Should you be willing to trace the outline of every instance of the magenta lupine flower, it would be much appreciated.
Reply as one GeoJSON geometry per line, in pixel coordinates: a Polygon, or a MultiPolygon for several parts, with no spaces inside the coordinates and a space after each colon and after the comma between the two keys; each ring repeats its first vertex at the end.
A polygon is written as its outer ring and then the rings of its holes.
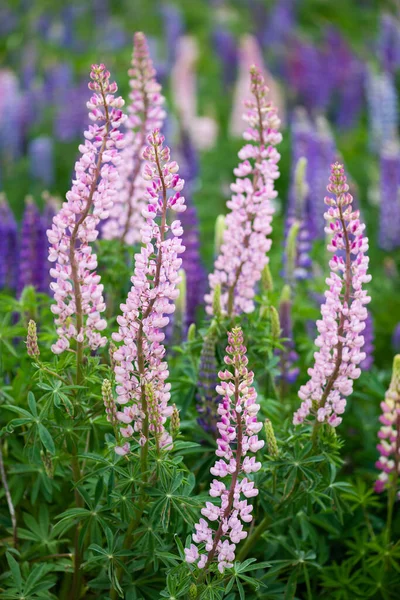
{"type": "Polygon", "coordinates": [[[331,270],[330,276],[325,280],[329,287],[325,294],[325,302],[321,307],[322,320],[317,321],[318,336],[315,343],[319,350],[314,354],[316,364],[307,371],[311,378],[307,384],[301,387],[299,393],[302,404],[293,419],[294,424],[302,423],[310,413],[314,414],[319,422],[327,422],[334,428],[341,423],[346,404],[346,397],[352,393],[353,382],[362,372],[358,366],[367,356],[362,350],[365,341],[362,335],[368,313],[365,306],[371,299],[361,287],[372,279],[367,273],[369,259],[366,255],[368,248],[368,239],[362,235],[366,226],[359,221],[359,212],[352,210],[352,197],[349,193],[343,166],[336,163],[332,165],[330,181],[327,190],[336,197],[325,197],[325,202],[329,207],[324,217],[329,223],[325,231],[333,235],[327,249],[334,254],[329,263],[331,270]]]}
{"type": "Polygon", "coordinates": [[[222,396],[218,409],[220,420],[217,425],[219,432],[216,454],[218,459],[210,471],[217,478],[212,481],[209,493],[212,498],[221,498],[219,505],[207,501],[201,512],[203,516],[195,526],[196,531],[192,536],[193,543],[185,551],[187,563],[197,563],[198,568],[206,568],[217,558],[219,571],[223,573],[225,569],[233,566],[236,545],[247,536],[242,524],[252,522],[252,506],[247,500],[259,494],[250,475],[260,470],[262,464],[256,461],[255,455],[250,457],[248,453],[255,453],[264,446],[264,441],[258,439],[258,434],[263,425],[256,418],[261,405],[256,403],[257,396],[256,391],[252,385],[255,374],[247,369],[248,360],[246,356],[246,348],[243,344],[243,334],[240,327],[235,327],[228,335],[228,344],[224,361],[231,369],[219,372],[221,383],[215,390],[222,396]],[[230,483],[225,483],[219,480],[230,477],[230,483]],[[215,522],[215,528],[209,525],[215,522]]]}
{"type": "MultiPolygon", "coordinates": [[[[120,422],[125,425],[121,430],[122,436],[128,439],[136,433],[140,434],[140,444],[146,444],[150,432],[154,431],[154,425],[149,420],[149,389],[152,396],[151,402],[156,404],[163,432],[156,431],[159,447],[169,447],[172,442],[171,437],[164,427],[167,417],[171,416],[173,407],[168,405],[170,384],[165,382],[169,374],[165,356],[165,349],[162,343],[165,336],[163,331],[169,322],[169,316],[175,309],[173,302],[179,295],[177,287],[180,281],[179,271],[182,261],[179,256],[184,250],[181,239],[183,231],[179,220],[174,220],[167,226],[167,212],[180,212],[185,210],[184,198],[179,194],[185,182],[178,176],[178,164],[170,159],[170,149],[163,146],[164,138],[156,129],[147,138],[148,145],[142,154],[146,162],[143,171],[143,177],[148,183],[146,189],[147,205],[142,211],[145,222],[141,231],[142,247],[140,253],[136,254],[134,274],[131,279],[132,285],[126,303],[121,305],[122,315],[118,317],[119,331],[113,335],[113,340],[123,343],[114,353],[114,359],[119,363],[115,368],[117,387],[117,402],[125,408],[117,413],[120,422]],[[169,190],[173,191],[173,195],[168,195],[169,190]]],[[[126,454],[129,450],[129,441],[117,449],[118,454],[126,454]]]]}
{"type": "Polygon", "coordinates": [[[399,444],[400,434],[400,354],[394,357],[392,377],[389,388],[385,395],[385,399],[381,404],[382,414],[379,418],[381,425],[380,429],[378,433],[379,443],[377,446],[380,456],[379,460],[376,462],[376,466],[381,472],[375,484],[374,488],[377,493],[381,493],[395,485],[396,487],[395,491],[399,496],[398,485],[400,470],[400,448],[399,444]]]}
{"type": "Polygon", "coordinates": [[[134,35],[134,43],[131,67],[129,71],[131,91],[129,95],[130,103],[127,108],[128,112],[128,118],[126,122],[126,145],[121,154],[121,160],[119,171],[118,195],[110,212],[110,217],[102,228],[102,234],[105,239],[120,239],[131,245],[140,241],[140,233],[144,220],[141,212],[146,203],[144,182],[140,175],[143,165],[143,151],[145,147],[147,135],[153,130],[162,128],[165,117],[165,112],[162,107],[165,100],[161,93],[161,87],[156,80],[156,72],[149,54],[147,42],[143,33],[139,32],[134,35]]]}
{"type": "Polygon", "coordinates": [[[81,345],[87,343],[92,350],[105,345],[107,339],[100,334],[106,328],[106,321],[100,317],[105,308],[103,297],[103,287],[100,282],[100,276],[96,273],[97,257],[92,251],[91,242],[95,241],[98,235],[97,227],[101,219],[107,218],[115,196],[118,176],[117,169],[120,160],[119,149],[123,147],[124,140],[119,128],[125,119],[121,109],[124,104],[123,98],[114,96],[118,85],[109,81],[110,74],[103,65],[93,65],[90,76],[93,81],[88,86],[94,93],[87,105],[90,111],[89,116],[93,123],[85,133],[85,143],[79,146],[81,156],[75,165],[76,177],[59,213],[54,217],[52,228],[46,231],[50,245],[49,260],[55,264],[50,273],[55,280],[51,285],[56,303],[51,308],[56,317],[58,340],[52,347],[54,353],[59,354],[69,347],[71,338],[81,345]]]}
{"type": "Polygon", "coordinates": [[[271,201],[277,194],[274,188],[274,180],[279,177],[278,163],[280,156],[274,146],[281,141],[281,135],[278,131],[280,123],[274,108],[267,98],[268,91],[258,68],[254,66],[250,68],[251,82],[251,89],[254,99],[246,102],[247,113],[243,116],[249,126],[242,137],[249,142],[239,151],[240,165],[233,171],[237,177],[236,181],[231,187],[233,194],[227,205],[231,211],[226,218],[226,227],[220,252],[215,264],[214,272],[209,275],[210,293],[205,296],[207,313],[211,314],[215,287],[221,284],[221,305],[222,313],[229,316],[251,312],[254,308],[255,285],[260,280],[262,271],[269,259],[267,255],[272,241],[267,237],[271,232],[273,209],[271,201]]]}

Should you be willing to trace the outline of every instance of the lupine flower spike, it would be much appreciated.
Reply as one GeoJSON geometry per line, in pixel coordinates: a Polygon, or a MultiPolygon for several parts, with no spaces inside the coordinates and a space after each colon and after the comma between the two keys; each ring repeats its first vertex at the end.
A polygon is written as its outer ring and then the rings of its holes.
{"type": "Polygon", "coordinates": [[[97,259],[90,244],[97,239],[99,221],[107,218],[115,196],[118,177],[117,168],[120,160],[119,149],[123,147],[124,141],[123,136],[119,129],[124,120],[124,116],[121,110],[124,104],[123,98],[113,96],[117,90],[117,83],[110,83],[110,74],[102,64],[92,66],[90,88],[94,93],[87,105],[90,111],[89,116],[93,123],[85,133],[85,143],[78,146],[82,157],[75,163],[76,178],[59,213],[54,217],[52,228],[46,232],[50,245],[49,260],[55,264],[50,273],[55,280],[51,285],[56,303],[51,308],[56,317],[58,340],[51,348],[58,355],[69,348],[71,338],[77,341],[78,355],[81,351],[85,343],[93,350],[106,344],[106,338],[100,334],[106,328],[106,321],[100,316],[105,309],[103,297],[103,287],[100,283],[100,276],[96,273],[97,259]]]}
{"type": "Polygon", "coordinates": [[[37,330],[35,321],[30,320],[28,324],[27,339],[27,351],[28,355],[32,358],[36,358],[40,355],[40,351],[38,345],[37,330]]]}
{"type": "Polygon", "coordinates": [[[315,342],[319,350],[314,354],[315,366],[309,369],[310,380],[300,388],[299,396],[302,401],[301,407],[294,415],[293,424],[302,423],[311,413],[315,415],[318,422],[326,422],[335,427],[341,423],[346,404],[346,397],[352,393],[353,381],[362,374],[358,365],[367,357],[363,351],[364,338],[361,334],[364,329],[368,311],[365,306],[371,300],[362,286],[372,279],[367,273],[369,259],[366,255],[368,248],[368,239],[362,235],[366,226],[359,221],[359,212],[352,210],[352,197],[349,193],[343,166],[336,162],[331,168],[330,182],[326,190],[335,196],[325,197],[325,203],[330,207],[324,216],[329,223],[325,231],[333,235],[327,249],[334,254],[329,263],[331,270],[330,276],[325,280],[329,287],[325,294],[325,303],[321,306],[322,319],[317,321],[318,335],[315,342]]]}
{"type": "Polygon", "coordinates": [[[386,490],[394,489],[394,493],[400,497],[398,486],[400,470],[400,365],[400,355],[396,355],[394,359],[392,377],[388,391],[386,392],[385,399],[381,404],[382,414],[379,418],[381,425],[378,435],[380,441],[377,447],[380,457],[376,464],[376,466],[381,472],[375,484],[375,492],[380,493],[386,490]]]}
{"type": "MultiPolygon", "coordinates": [[[[142,247],[140,253],[135,256],[135,270],[131,279],[132,285],[126,303],[121,305],[122,314],[117,319],[120,328],[113,336],[114,341],[122,344],[113,354],[113,359],[119,363],[115,368],[117,387],[117,402],[125,408],[117,412],[117,418],[125,425],[120,432],[127,440],[137,433],[141,444],[146,444],[150,433],[157,433],[157,440],[160,448],[171,446],[171,437],[164,427],[167,417],[172,415],[173,407],[168,404],[171,384],[165,382],[169,374],[165,356],[165,349],[162,343],[165,336],[163,331],[169,322],[169,316],[175,309],[173,302],[178,296],[179,272],[182,260],[179,256],[184,250],[181,239],[183,231],[179,220],[174,220],[167,226],[167,212],[183,212],[185,208],[184,198],[179,194],[185,182],[178,176],[178,164],[170,159],[170,149],[163,146],[164,138],[156,129],[147,138],[148,145],[143,154],[147,162],[142,175],[148,183],[146,190],[147,205],[142,212],[146,222],[141,231],[142,247]],[[149,419],[148,392],[147,385],[151,385],[152,400],[160,418],[160,431],[155,432],[154,425],[149,419]],[[173,195],[167,196],[169,190],[173,191],[173,195]]],[[[119,454],[129,453],[130,447],[128,440],[123,446],[116,449],[119,454]]]]}
{"type": "Polygon", "coordinates": [[[119,169],[118,193],[110,213],[110,217],[104,225],[101,233],[105,239],[120,239],[128,244],[132,245],[140,241],[140,232],[144,221],[141,211],[146,203],[145,196],[145,184],[141,176],[141,171],[144,165],[143,156],[143,151],[146,145],[146,137],[152,130],[162,128],[165,117],[165,112],[163,108],[164,98],[161,93],[161,86],[156,79],[156,73],[150,56],[146,38],[143,33],[137,32],[134,36],[134,43],[131,67],[129,71],[131,92],[129,96],[130,102],[127,108],[128,112],[128,118],[125,124],[127,131],[125,135],[126,144],[121,154],[121,161],[119,169]]]}
{"type": "Polygon", "coordinates": [[[255,285],[260,280],[262,271],[269,259],[267,255],[272,241],[267,237],[272,231],[271,225],[273,210],[271,201],[277,194],[274,188],[274,182],[279,176],[277,164],[281,157],[274,146],[281,141],[281,135],[278,131],[280,123],[274,108],[267,98],[268,90],[258,68],[253,66],[250,71],[253,99],[246,102],[247,111],[243,118],[250,124],[243,136],[246,141],[252,142],[245,145],[239,153],[240,163],[234,173],[237,177],[236,181],[231,187],[233,195],[227,206],[231,211],[226,218],[226,229],[224,233],[220,253],[215,263],[214,273],[209,275],[210,293],[205,296],[207,313],[213,314],[213,299],[215,287],[221,284],[221,304],[222,314],[230,316],[251,312],[254,308],[255,285]]]}
{"type": "Polygon", "coordinates": [[[203,516],[195,526],[196,531],[192,536],[193,543],[185,551],[187,563],[197,563],[197,567],[206,569],[217,558],[219,572],[223,573],[225,569],[233,566],[236,545],[247,536],[242,524],[252,522],[252,506],[247,500],[259,494],[250,475],[258,471],[262,466],[254,456],[250,457],[248,453],[255,453],[264,446],[264,441],[258,439],[258,434],[264,425],[256,419],[260,406],[256,403],[257,395],[253,384],[254,374],[247,369],[248,360],[246,356],[246,348],[243,344],[243,334],[241,328],[235,327],[228,335],[228,344],[224,361],[229,368],[219,373],[221,384],[217,386],[216,391],[222,398],[218,408],[220,420],[217,425],[219,432],[216,454],[218,459],[210,471],[217,478],[212,481],[209,493],[212,498],[221,498],[219,506],[207,501],[201,512],[203,516]],[[220,480],[230,477],[230,481],[226,483],[220,480]],[[215,524],[215,528],[210,526],[210,522],[215,524]]]}

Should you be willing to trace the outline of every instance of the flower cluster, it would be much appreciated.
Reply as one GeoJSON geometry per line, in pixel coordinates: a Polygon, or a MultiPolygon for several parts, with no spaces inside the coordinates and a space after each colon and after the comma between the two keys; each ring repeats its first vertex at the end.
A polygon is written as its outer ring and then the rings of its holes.
{"type": "Polygon", "coordinates": [[[7,288],[15,288],[17,271],[17,257],[16,253],[17,247],[17,225],[13,213],[8,204],[5,196],[2,192],[0,195],[0,289],[7,288]]]}
{"type": "MultiPolygon", "coordinates": [[[[185,199],[179,194],[185,182],[178,176],[178,164],[170,159],[170,149],[163,146],[164,138],[156,129],[147,138],[148,145],[142,154],[146,162],[143,171],[143,177],[148,183],[146,189],[147,204],[142,211],[145,223],[141,231],[142,249],[135,257],[135,270],[131,279],[132,285],[125,304],[121,305],[122,314],[117,319],[120,328],[113,336],[114,341],[123,343],[112,355],[118,363],[115,367],[117,386],[118,403],[125,406],[123,411],[118,411],[117,416],[120,422],[126,424],[120,431],[124,438],[131,438],[134,432],[140,432],[140,443],[145,444],[155,425],[149,421],[148,393],[151,388],[151,404],[156,406],[161,419],[162,433],[157,435],[160,447],[170,446],[171,437],[163,425],[172,412],[172,406],[168,406],[170,384],[166,383],[168,372],[167,364],[164,360],[165,349],[162,343],[165,336],[163,329],[169,324],[169,316],[175,309],[173,302],[178,296],[179,272],[182,260],[179,256],[184,250],[181,239],[183,231],[179,220],[174,220],[167,226],[167,210],[180,213],[185,210],[185,199]],[[172,190],[174,194],[167,196],[168,190],[172,190]]],[[[130,448],[128,441],[116,450],[121,454],[126,454],[130,448]]]]}
{"type": "Polygon", "coordinates": [[[400,436],[400,355],[396,355],[393,364],[393,370],[391,382],[388,391],[386,392],[385,399],[381,404],[382,414],[379,419],[381,423],[381,427],[378,434],[380,442],[377,446],[380,456],[379,460],[376,462],[376,466],[381,472],[375,484],[375,492],[380,493],[389,488],[393,485],[397,485],[398,477],[400,473],[400,448],[399,444],[400,436]]]}
{"type": "Polygon", "coordinates": [[[318,336],[315,343],[319,350],[314,354],[316,364],[307,371],[311,379],[300,388],[299,396],[302,401],[301,407],[294,415],[293,423],[297,424],[302,423],[311,412],[315,413],[319,422],[327,422],[334,427],[339,426],[346,404],[346,397],[352,393],[353,380],[360,376],[361,370],[357,366],[367,357],[362,350],[364,339],[361,334],[364,329],[367,312],[365,305],[371,300],[362,286],[370,281],[371,276],[367,274],[369,259],[365,254],[368,249],[368,239],[362,235],[366,226],[359,221],[359,212],[352,210],[352,197],[349,193],[342,165],[335,163],[331,169],[330,183],[326,189],[336,197],[325,197],[325,202],[329,207],[324,217],[330,223],[326,228],[326,232],[333,235],[327,249],[334,254],[329,263],[331,270],[330,276],[325,280],[330,289],[325,292],[325,302],[321,307],[322,319],[317,322],[318,336]]]}
{"type": "Polygon", "coordinates": [[[203,346],[201,351],[197,387],[197,404],[196,408],[199,415],[197,420],[206,432],[216,433],[216,424],[218,416],[217,409],[220,399],[215,390],[217,383],[217,374],[216,345],[217,337],[212,325],[204,340],[203,346]]]}
{"type": "Polygon", "coordinates": [[[119,149],[123,147],[124,139],[119,129],[124,120],[124,116],[121,110],[124,104],[123,98],[114,96],[118,85],[109,82],[110,74],[102,64],[92,66],[90,88],[94,93],[87,105],[90,111],[89,117],[93,123],[85,133],[85,143],[79,146],[81,156],[75,165],[76,177],[59,213],[54,217],[52,228],[46,231],[50,245],[49,260],[55,264],[50,273],[55,280],[51,285],[56,303],[51,308],[56,317],[58,340],[52,347],[53,353],[60,354],[69,347],[71,339],[76,339],[79,344],[87,342],[92,350],[105,345],[107,339],[100,334],[106,326],[106,321],[100,317],[105,308],[100,277],[96,272],[98,258],[93,253],[90,243],[96,240],[98,233],[97,227],[101,219],[106,219],[115,197],[118,177],[117,167],[120,161],[119,149]]]}
{"type": "Polygon", "coordinates": [[[254,308],[253,298],[255,294],[255,286],[268,259],[267,253],[271,245],[271,240],[267,237],[272,231],[271,225],[273,210],[271,200],[276,197],[273,181],[280,175],[277,166],[280,156],[274,146],[281,141],[281,135],[278,131],[280,122],[273,107],[267,98],[267,89],[259,70],[254,66],[250,68],[251,80],[251,89],[254,99],[246,103],[247,111],[244,117],[249,125],[244,134],[244,139],[252,143],[246,144],[239,153],[239,157],[242,161],[234,172],[237,177],[236,181],[231,187],[233,195],[227,205],[231,210],[226,219],[226,227],[220,253],[215,263],[215,270],[209,277],[210,293],[205,296],[207,313],[212,314],[214,291],[217,285],[221,285],[221,308],[223,314],[234,315],[251,312],[254,308]]]}
{"type": "Polygon", "coordinates": [[[156,73],[150,56],[146,38],[143,33],[137,32],[134,36],[134,43],[131,67],[129,71],[131,91],[129,97],[131,103],[127,106],[128,116],[126,123],[127,131],[125,135],[126,144],[121,154],[121,160],[119,171],[118,193],[113,206],[110,211],[110,217],[102,228],[102,234],[105,239],[120,239],[131,245],[140,241],[140,232],[143,221],[141,211],[145,202],[145,186],[140,174],[143,164],[143,158],[142,154],[146,143],[146,136],[154,129],[161,128],[165,117],[165,112],[162,107],[164,99],[161,93],[161,87],[156,80],[156,73]]]}
{"type": "Polygon", "coordinates": [[[228,335],[227,355],[223,361],[232,369],[219,372],[221,383],[216,389],[222,398],[218,408],[220,419],[217,425],[219,433],[216,454],[218,459],[211,469],[211,474],[220,479],[230,476],[230,483],[226,484],[216,479],[212,480],[209,493],[212,498],[221,498],[220,507],[208,501],[201,511],[203,517],[195,527],[196,531],[192,536],[193,543],[185,550],[187,563],[197,563],[199,568],[206,568],[217,556],[219,572],[223,573],[225,569],[233,566],[236,545],[248,535],[243,529],[243,523],[249,523],[252,519],[252,506],[247,500],[257,495],[258,491],[249,475],[258,471],[262,465],[253,457],[248,456],[249,452],[255,453],[264,446],[264,441],[258,439],[258,434],[264,425],[256,419],[260,406],[256,403],[257,395],[253,384],[254,374],[247,367],[246,348],[243,344],[243,335],[240,327],[236,327],[228,335]],[[216,529],[212,528],[208,522],[215,523],[216,529]]]}
{"type": "Polygon", "coordinates": [[[380,212],[379,235],[379,246],[387,252],[391,252],[400,246],[400,147],[398,141],[387,141],[382,149],[380,159],[380,212]]]}

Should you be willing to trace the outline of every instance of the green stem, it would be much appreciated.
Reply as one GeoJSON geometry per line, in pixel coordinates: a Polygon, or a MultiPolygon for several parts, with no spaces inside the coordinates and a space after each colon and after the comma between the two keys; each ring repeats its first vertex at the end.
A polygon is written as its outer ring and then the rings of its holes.
{"type": "Polygon", "coordinates": [[[266,515],[259,524],[254,530],[251,536],[248,537],[242,546],[237,556],[237,561],[243,561],[246,557],[254,545],[260,538],[264,532],[272,522],[272,519],[270,515],[266,515]]]}
{"type": "MultiPolygon", "coordinates": [[[[82,583],[82,574],[80,569],[82,560],[82,558],[79,546],[79,542],[80,526],[78,525],[75,530],[74,543],[74,569],[72,587],[69,595],[70,600],[77,600],[80,598],[82,583]]],[[[82,499],[77,489],[77,485],[81,478],[81,474],[77,454],[76,446],[74,445],[71,459],[71,463],[73,475],[73,479],[75,486],[74,494],[75,496],[75,503],[77,508],[81,508],[83,505],[82,499]]]]}
{"type": "Polygon", "coordinates": [[[308,600],[313,600],[312,592],[311,589],[310,580],[307,568],[305,564],[303,565],[304,569],[304,574],[307,591],[307,596],[308,600]]]}

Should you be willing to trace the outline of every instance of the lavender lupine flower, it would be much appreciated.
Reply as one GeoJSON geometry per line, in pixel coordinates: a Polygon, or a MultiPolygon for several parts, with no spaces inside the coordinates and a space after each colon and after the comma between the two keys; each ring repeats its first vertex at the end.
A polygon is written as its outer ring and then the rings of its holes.
{"type": "Polygon", "coordinates": [[[396,326],[393,332],[392,339],[392,345],[394,349],[396,352],[400,352],[400,321],[396,326]]]}
{"type": "Polygon", "coordinates": [[[5,69],[0,69],[0,127],[1,131],[0,142],[0,157],[6,162],[12,162],[18,159],[22,153],[22,133],[21,112],[23,100],[19,87],[18,79],[12,71],[5,69]]]}
{"type": "Polygon", "coordinates": [[[376,73],[371,69],[367,70],[366,85],[366,92],[368,111],[370,145],[372,150],[379,151],[386,140],[392,140],[396,135],[398,127],[398,98],[395,83],[391,74],[386,72],[380,73],[376,73]]]}
{"type": "Polygon", "coordinates": [[[328,246],[328,251],[332,252],[333,256],[329,263],[331,270],[330,276],[326,279],[329,289],[325,293],[325,302],[321,307],[322,319],[316,322],[319,334],[316,340],[318,351],[314,354],[315,364],[308,372],[311,378],[306,385],[301,386],[299,396],[302,401],[301,407],[294,415],[293,424],[302,423],[311,413],[315,415],[318,422],[326,422],[335,427],[341,423],[346,404],[346,397],[352,393],[353,381],[361,375],[361,369],[357,367],[367,356],[362,350],[364,339],[361,333],[364,329],[367,312],[365,305],[371,300],[362,286],[372,279],[367,273],[369,259],[366,255],[368,248],[368,238],[362,236],[366,225],[360,223],[358,211],[352,211],[352,197],[349,193],[343,166],[337,163],[332,166],[330,181],[327,190],[336,197],[325,197],[325,203],[330,207],[324,216],[329,223],[325,231],[334,235],[328,246]]]}
{"type": "MultiPolygon", "coordinates": [[[[140,253],[136,254],[134,274],[131,279],[132,285],[126,303],[121,305],[122,314],[117,319],[120,329],[113,336],[114,341],[122,343],[113,356],[119,363],[115,368],[117,387],[117,402],[125,408],[117,413],[120,422],[126,425],[120,430],[124,438],[131,439],[135,432],[140,434],[140,444],[146,444],[153,427],[149,420],[149,399],[147,386],[150,385],[161,421],[162,433],[158,438],[159,447],[169,447],[173,441],[164,426],[167,417],[171,416],[172,408],[168,403],[170,395],[170,384],[165,382],[168,376],[168,367],[165,361],[165,348],[162,343],[165,336],[163,331],[169,322],[169,315],[175,311],[173,301],[178,297],[179,271],[182,261],[179,256],[184,250],[181,239],[183,231],[178,219],[167,225],[167,213],[171,211],[180,213],[185,210],[185,200],[180,194],[184,183],[178,174],[178,164],[170,159],[170,149],[163,146],[164,138],[156,129],[147,138],[148,145],[142,154],[146,162],[142,176],[148,183],[146,190],[147,205],[142,212],[145,222],[141,230],[142,246],[140,253]],[[173,195],[168,196],[168,190],[174,191],[173,195]]],[[[130,447],[128,440],[123,446],[115,448],[118,454],[128,454],[130,447]]]]}
{"type": "Polygon", "coordinates": [[[297,280],[303,280],[309,278],[312,265],[311,252],[312,246],[308,226],[308,221],[306,217],[307,202],[309,194],[309,187],[307,183],[307,159],[303,157],[298,160],[295,168],[291,192],[291,199],[295,206],[291,207],[289,202],[287,218],[285,224],[285,252],[284,256],[285,268],[284,272],[286,281],[291,285],[297,280]]]}
{"type": "Polygon", "coordinates": [[[20,239],[20,246],[18,268],[17,295],[20,295],[24,287],[31,285],[37,289],[41,288],[45,264],[40,258],[40,253],[41,235],[42,231],[41,226],[41,216],[39,210],[32,197],[28,196],[25,201],[25,208],[22,220],[20,239]]]}
{"type": "Polygon", "coordinates": [[[243,523],[251,523],[253,505],[247,503],[249,499],[258,495],[258,491],[249,475],[258,471],[262,467],[254,456],[250,457],[248,453],[255,453],[264,446],[264,441],[258,439],[258,434],[264,425],[256,419],[260,406],[256,403],[257,397],[256,390],[252,385],[255,374],[247,369],[248,360],[246,356],[246,348],[243,344],[243,336],[241,328],[236,326],[228,335],[228,344],[224,361],[231,369],[218,372],[221,383],[216,389],[222,397],[218,407],[219,421],[217,425],[219,433],[216,454],[218,459],[210,471],[217,478],[212,481],[209,493],[212,498],[221,498],[220,506],[208,501],[201,511],[203,518],[195,526],[196,531],[192,536],[193,543],[185,551],[187,563],[196,563],[199,568],[207,569],[212,562],[217,559],[219,572],[223,573],[225,569],[233,566],[235,555],[236,545],[248,535],[243,528],[243,523]],[[230,484],[219,480],[230,476],[230,484]],[[215,524],[215,528],[210,527],[210,522],[215,524]]]}
{"type": "Polygon", "coordinates": [[[59,354],[69,348],[71,339],[76,339],[80,353],[86,342],[92,350],[105,345],[107,339],[100,334],[106,328],[106,321],[100,317],[105,308],[103,297],[103,287],[100,281],[100,276],[96,273],[97,259],[90,244],[97,239],[99,220],[107,218],[115,196],[118,177],[117,169],[120,159],[118,151],[124,144],[123,134],[118,130],[125,118],[121,110],[124,104],[123,98],[114,96],[118,85],[109,82],[110,74],[103,65],[92,65],[89,87],[94,93],[87,105],[92,123],[85,133],[85,143],[78,146],[82,157],[75,163],[76,178],[59,213],[54,217],[52,228],[46,231],[50,245],[49,260],[55,264],[50,273],[55,280],[51,285],[56,303],[52,307],[57,327],[58,341],[51,347],[54,353],[59,354]]]}
{"type": "Polygon", "coordinates": [[[126,145],[121,155],[122,160],[119,170],[118,194],[110,213],[110,217],[102,228],[102,234],[105,239],[119,239],[131,245],[140,241],[140,231],[144,222],[141,212],[146,203],[144,199],[145,191],[145,185],[140,175],[143,164],[142,154],[146,144],[146,137],[152,130],[161,128],[165,117],[165,112],[162,107],[164,99],[161,93],[161,87],[156,80],[156,73],[150,56],[146,39],[143,33],[139,32],[134,35],[134,43],[131,67],[129,71],[131,92],[129,98],[126,140],[126,145]]]}
{"type": "Polygon", "coordinates": [[[321,209],[320,211],[321,199],[325,192],[325,187],[324,183],[328,177],[332,163],[335,163],[337,152],[335,142],[329,123],[324,117],[321,116],[316,119],[316,126],[314,136],[314,144],[308,157],[307,180],[309,187],[309,196],[307,206],[307,221],[309,234],[311,239],[324,239],[324,219],[321,209]]]}
{"type": "Polygon", "coordinates": [[[85,101],[87,94],[87,84],[83,80],[79,85],[63,88],[63,92],[61,97],[56,103],[56,108],[53,125],[54,135],[57,139],[63,142],[67,142],[72,141],[78,138],[83,128],[87,127],[88,123],[87,112],[85,109],[85,101]]]}
{"type": "Polygon", "coordinates": [[[380,212],[379,235],[379,243],[380,247],[389,252],[400,246],[400,147],[398,142],[390,142],[384,145],[381,155],[380,168],[380,212]]]}
{"type": "Polygon", "coordinates": [[[217,338],[214,328],[211,326],[209,331],[205,337],[200,356],[196,398],[197,400],[197,411],[199,415],[197,421],[206,432],[214,434],[217,430],[217,422],[218,418],[217,409],[221,397],[215,391],[218,382],[217,375],[216,344],[217,338]]]}
{"type": "Polygon", "coordinates": [[[397,18],[388,13],[381,14],[381,20],[378,44],[378,55],[382,66],[385,71],[392,73],[396,72],[400,66],[400,24],[397,18]]]}
{"type": "Polygon", "coordinates": [[[262,32],[261,39],[263,46],[273,51],[279,50],[282,46],[286,45],[296,26],[296,12],[295,8],[296,0],[281,0],[275,3],[268,16],[266,26],[262,32]]]}
{"type": "Polygon", "coordinates": [[[238,62],[238,50],[236,41],[232,33],[222,25],[216,24],[212,33],[212,40],[215,51],[220,60],[222,68],[222,75],[225,88],[230,88],[235,80],[237,72],[238,62]]]}
{"type": "Polygon", "coordinates": [[[378,435],[380,441],[377,447],[380,457],[376,464],[377,469],[382,470],[375,484],[375,492],[380,493],[394,488],[393,492],[400,497],[399,483],[400,465],[400,449],[399,445],[400,433],[400,355],[395,355],[393,363],[392,379],[388,390],[385,395],[385,399],[381,404],[382,414],[379,418],[381,425],[378,435]]]}
{"type": "Polygon", "coordinates": [[[33,178],[39,180],[47,186],[53,185],[54,177],[54,165],[53,142],[49,136],[39,136],[31,141],[28,148],[28,152],[30,164],[30,173],[33,178]]]}
{"type": "Polygon", "coordinates": [[[374,351],[374,325],[371,313],[368,313],[365,323],[365,328],[363,333],[364,341],[364,346],[363,351],[365,352],[366,356],[364,360],[360,362],[360,367],[362,371],[369,371],[373,365],[374,359],[373,355],[374,351]]]}
{"type": "Polygon", "coordinates": [[[180,150],[183,160],[181,167],[181,172],[185,182],[185,191],[189,190],[189,198],[186,192],[187,209],[182,215],[181,221],[183,229],[183,235],[182,240],[185,247],[185,252],[182,258],[182,267],[185,271],[187,284],[186,289],[186,320],[183,327],[185,331],[195,320],[197,309],[204,295],[206,284],[205,270],[203,266],[200,254],[200,237],[199,224],[197,210],[190,198],[194,188],[195,181],[198,171],[198,159],[196,151],[191,141],[189,136],[186,132],[182,132],[180,150]]]}
{"type": "Polygon", "coordinates": [[[261,277],[262,270],[269,259],[267,255],[272,241],[267,237],[272,231],[271,225],[273,210],[271,202],[277,194],[274,188],[274,181],[279,175],[277,164],[281,157],[274,146],[281,142],[281,135],[278,131],[280,121],[273,106],[267,99],[267,89],[258,68],[254,66],[250,69],[251,79],[251,89],[254,99],[246,103],[247,112],[244,117],[249,125],[243,136],[246,141],[253,142],[245,145],[239,153],[240,163],[234,173],[237,178],[235,183],[231,185],[233,195],[227,206],[231,211],[226,218],[226,228],[220,254],[215,262],[214,273],[209,275],[210,293],[205,296],[207,313],[212,314],[214,290],[217,285],[221,285],[221,307],[222,313],[229,316],[251,312],[254,308],[255,285],[261,277]]]}
{"type": "Polygon", "coordinates": [[[2,193],[0,195],[0,289],[6,288],[15,289],[16,285],[17,273],[18,242],[17,225],[13,214],[6,200],[6,196],[2,193]]]}
{"type": "Polygon", "coordinates": [[[285,285],[282,292],[279,305],[279,318],[281,330],[281,336],[286,341],[282,341],[283,349],[279,349],[276,353],[280,360],[279,364],[281,381],[291,384],[296,381],[299,373],[299,368],[295,366],[295,364],[299,358],[295,348],[293,337],[293,329],[291,315],[291,294],[289,285],[285,285]]]}

